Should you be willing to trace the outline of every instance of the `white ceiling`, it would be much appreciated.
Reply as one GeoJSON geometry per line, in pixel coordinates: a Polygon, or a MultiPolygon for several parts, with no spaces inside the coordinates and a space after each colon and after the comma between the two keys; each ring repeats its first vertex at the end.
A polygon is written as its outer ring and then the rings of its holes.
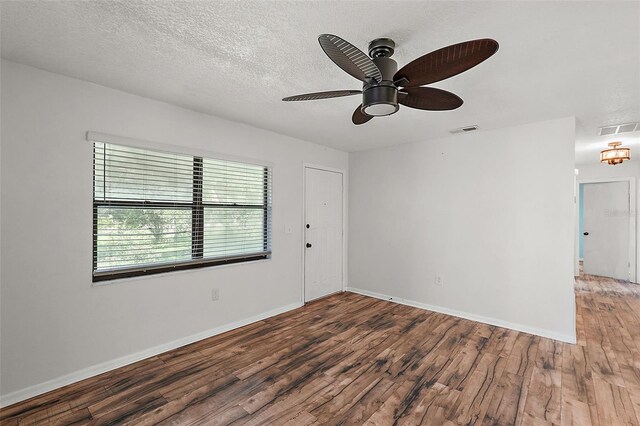
{"type": "MultiPolygon", "coordinates": [[[[201,111],[347,151],[432,139],[448,135],[450,129],[473,124],[488,129],[572,115],[577,116],[577,157],[579,163],[597,161],[597,151],[612,139],[595,137],[597,126],[640,120],[640,2],[370,2],[286,1],[196,2],[78,1],[43,2],[1,1],[2,56],[18,62],[201,111]],[[403,108],[394,116],[377,118],[360,127],[351,124],[351,114],[360,101],[358,96],[305,102],[280,102],[283,96],[323,90],[360,88],[359,82],[339,69],[324,55],[316,40],[320,33],[334,33],[366,51],[367,42],[376,37],[392,37],[398,45],[394,58],[400,66],[429,51],[465,40],[490,37],[501,43],[498,53],[474,69],[433,86],[455,92],[466,101],[460,109],[448,112],[428,112],[403,108]]],[[[640,149],[640,131],[622,140],[640,149]]]]}

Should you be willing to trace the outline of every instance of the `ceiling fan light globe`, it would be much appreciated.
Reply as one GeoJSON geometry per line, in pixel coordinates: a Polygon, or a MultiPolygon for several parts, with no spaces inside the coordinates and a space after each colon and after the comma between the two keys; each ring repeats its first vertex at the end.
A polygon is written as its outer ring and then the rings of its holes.
{"type": "Polygon", "coordinates": [[[390,115],[394,113],[398,110],[398,106],[391,103],[378,103],[376,104],[368,105],[363,108],[363,112],[368,115],[373,116],[383,116],[390,115]]]}

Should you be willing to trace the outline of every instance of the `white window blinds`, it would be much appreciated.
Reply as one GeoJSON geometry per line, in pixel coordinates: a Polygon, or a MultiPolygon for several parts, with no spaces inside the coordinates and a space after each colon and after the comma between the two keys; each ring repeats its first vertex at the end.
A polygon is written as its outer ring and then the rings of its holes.
{"type": "Polygon", "coordinates": [[[93,276],[95,281],[198,267],[268,258],[271,253],[271,191],[272,173],[270,167],[131,147],[110,143],[94,142],[93,276]]]}

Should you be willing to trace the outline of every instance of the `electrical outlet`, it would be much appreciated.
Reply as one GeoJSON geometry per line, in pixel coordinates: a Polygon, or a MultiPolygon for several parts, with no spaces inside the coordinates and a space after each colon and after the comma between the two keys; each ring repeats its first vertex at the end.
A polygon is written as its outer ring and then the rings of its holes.
{"type": "Polygon", "coordinates": [[[436,274],[435,278],[434,283],[436,286],[441,287],[443,286],[443,278],[441,275],[437,274],[436,274]]]}
{"type": "Polygon", "coordinates": [[[213,288],[212,291],[212,301],[216,301],[219,300],[219,289],[217,288],[213,288]]]}

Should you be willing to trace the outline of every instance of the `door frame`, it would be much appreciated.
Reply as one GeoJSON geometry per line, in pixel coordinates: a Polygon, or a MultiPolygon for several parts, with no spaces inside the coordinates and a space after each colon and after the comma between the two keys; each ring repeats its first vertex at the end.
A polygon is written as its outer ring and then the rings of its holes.
{"type": "Polygon", "coordinates": [[[348,219],[347,211],[348,207],[347,203],[348,199],[347,194],[347,170],[336,168],[311,163],[303,162],[302,167],[302,200],[301,239],[300,243],[302,258],[301,285],[301,302],[303,305],[307,303],[306,298],[305,278],[306,264],[305,247],[306,221],[306,169],[313,169],[341,174],[342,178],[342,246],[343,251],[342,262],[342,274],[341,291],[344,292],[346,288],[347,272],[347,217],[348,219]]]}
{"type": "MultiPolygon", "coordinates": [[[[630,281],[634,283],[638,283],[638,265],[640,265],[640,253],[637,249],[637,223],[636,212],[637,206],[636,179],[633,177],[625,177],[621,178],[604,178],[578,179],[577,197],[578,201],[577,209],[579,213],[580,202],[582,202],[579,188],[581,184],[600,183],[629,182],[629,239],[628,260],[630,264],[630,281]]],[[[579,250],[576,250],[575,262],[576,266],[579,264],[579,250]]],[[[575,239],[579,239],[579,224],[578,226],[578,232],[575,239]]]]}

